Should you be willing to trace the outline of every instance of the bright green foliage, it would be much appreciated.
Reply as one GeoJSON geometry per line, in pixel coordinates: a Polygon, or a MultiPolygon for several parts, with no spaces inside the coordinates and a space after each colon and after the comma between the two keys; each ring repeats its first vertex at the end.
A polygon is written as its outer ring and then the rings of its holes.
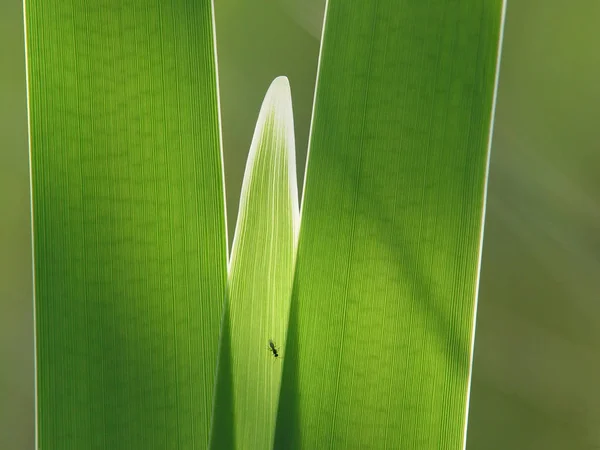
{"type": "Polygon", "coordinates": [[[279,449],[352,449],[375,448],[404,449],[462,449],[468,396],[490,129],[503,1],[391,0],[330,0],[326,14],[302,212],[302,218],[275,446],[279,449]]]}
{"type": "MultiPolygon", "coordinates": [[[[299,221],[293,118],[290,88],[286,77],[278,77],[273,81],[262,104],[250,150],[243,183],[239,214],[234,239],[228,280],[228,303],[224,321],[217,397],[212,445],[213,449],[235,448],[252,450],[271,448],[275,425],[283,360],[277,360],[269,350],[269,339],[280,345],[285,342],[299,221]],[[231,396],[226,394],[227,389],[231,389],[231,396]],[[233,421],[233,429],[227,430],[233,421]],[[232,405],[226,399],[233,399],[232,405]],[[233,432],[235,439],[228,435],[233,432]]],[[[280,358],[287,354],[284,347],[280,352],[280,358]]]]}
{"type": "Polygon", "coordinates": [[[209,0],[92,1],[26,0],[34,233],[39,449],[199,449],[215,449],[459,449],[464,442],[491,119],[503,0],[452,2],[448,0],[329,0],[310,141],[300,239],[291,94],[286,77],[275,78],[263,102],[250,151],[227,280],[226,241],[212,14],[209,0]],[[267,346],[273,339],[284,359],[276,359],[267,346]]]}
{"type": "Polygon", "coordinates": [[[26,0],[26,12],[32,169],[36,311],[38,428],[40,449],[81,450],[187,449],[207,448],[220,323],[226,281],[226,240],[211,0],[100,1],[26,0]]]}

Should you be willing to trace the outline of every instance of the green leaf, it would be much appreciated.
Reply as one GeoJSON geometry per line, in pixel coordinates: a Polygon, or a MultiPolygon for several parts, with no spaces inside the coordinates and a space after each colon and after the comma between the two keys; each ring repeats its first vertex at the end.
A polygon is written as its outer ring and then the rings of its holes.
{"type": "Polygon", "coordinates": [[[492,112],[504,3],[500,0],[483,1],[330,0],[326,11],[302,209],[302,217],[275,444],[275,448],[340,448],[457,449],[463,447],[468,399],[492,112]]]}
{"type": "Polygon", "coordinates": [[[278,77],[272,82],[261,107],[244,175],[239,212],[231,256],[228,286],[228,303],[223,325],[214,426],[211,448],[267,449],[272,446],[279,395],[282,366],[286,353],[286,348],[279,348],[279,359],[269,349],[270,339],[277,345],[285,342],[299,222],[299,215],[295,157],[294,129],[290,87],[286,77],[278,77]]]}
{"type": "Polygon", "coordinates": [[[26,11],[35,276],[38,447],[42,449],[179,449],[205,448],[208,441],[220,321],[226,283],[227,258],[219,120],[211,0],[154,0],[143,2],[98,1],[26,0],[26,11]]]}

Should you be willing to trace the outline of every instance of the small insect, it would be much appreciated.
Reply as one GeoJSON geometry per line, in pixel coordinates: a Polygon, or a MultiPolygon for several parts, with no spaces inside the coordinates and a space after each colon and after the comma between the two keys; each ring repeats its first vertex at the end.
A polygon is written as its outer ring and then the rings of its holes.
{"type": "Polygon", "coordinates": [[[269,340],[269,346],[268,348],[271,353],[272,351],[272,353],[275,358],[279,358],[279,353],[277,348],[272,340],[269,340]]]}

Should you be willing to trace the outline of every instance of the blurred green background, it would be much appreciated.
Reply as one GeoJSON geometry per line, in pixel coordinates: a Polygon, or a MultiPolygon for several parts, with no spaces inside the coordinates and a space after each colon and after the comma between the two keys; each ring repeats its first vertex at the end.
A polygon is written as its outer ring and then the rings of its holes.
{"type": "MultiPolygon", "coordinates": [[[[600,148],[598,130],[600,116],[600,53],[596,50],[600,35],[600,2],[593,0],[519,0],[508,5],[490,173],[467,446],[468,450],[523,449],[600,449],[600,248],[600,148]]],[[[34,376],[32,287],[27,132],[22,3],[17,0],[1,0],[0,5],[0,449],[34,449],[34,376]]],[[[229,232],[232,241],[244,166],[260,104],[272,79],[279,75],[289,76],[294,104],[299,182],[303,179],[324,0],[215,0],[229,232]]]]}

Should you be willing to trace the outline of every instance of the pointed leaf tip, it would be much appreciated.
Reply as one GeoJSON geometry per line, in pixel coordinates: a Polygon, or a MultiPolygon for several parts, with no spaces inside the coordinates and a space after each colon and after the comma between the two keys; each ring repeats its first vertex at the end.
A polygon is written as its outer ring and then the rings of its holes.
{"type": "Polygon", "coordinates": [[[281,93],[286,93],[286,94],[290,92],[290,86],[288,78],[285,76],[277,76],[272,82],[270,86],[269,91],[272,90],[270,89],[276,90],[281,93]]]}
{"type": "MultiPolygon", "coordinates": [[[[272,114],[275,121],[279,122],[279,126],[286,130],[293,127],[293,118],[292,105],[291,90],[288,78],[285,76],[279,76],[274,79],[268,89],[262,104],[259,116],[256,130],[258,131],[270,115],[272,114]]],[[[293,132],[286,144],[292,148],[296,148],[293,138],[293,132]]]]}

